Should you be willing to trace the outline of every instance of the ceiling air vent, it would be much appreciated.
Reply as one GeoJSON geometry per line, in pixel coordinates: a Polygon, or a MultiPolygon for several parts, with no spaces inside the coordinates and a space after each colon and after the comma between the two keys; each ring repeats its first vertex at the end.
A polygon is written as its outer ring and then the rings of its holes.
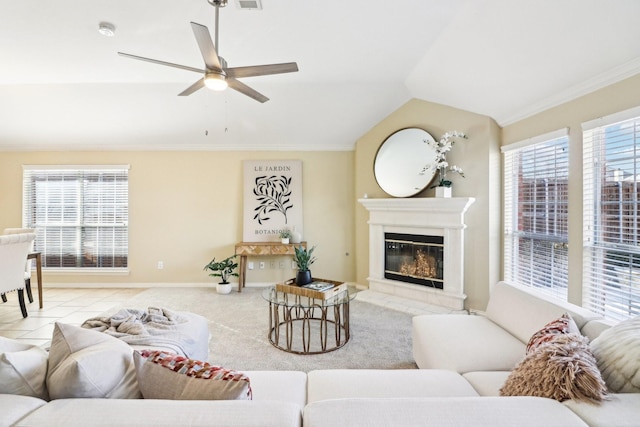
{"type": "Polygon", "coordinates": [[[236,0],[237,5],[239,9],[250,10],[261,10],[262,8],[261,0],[236,0]]]}

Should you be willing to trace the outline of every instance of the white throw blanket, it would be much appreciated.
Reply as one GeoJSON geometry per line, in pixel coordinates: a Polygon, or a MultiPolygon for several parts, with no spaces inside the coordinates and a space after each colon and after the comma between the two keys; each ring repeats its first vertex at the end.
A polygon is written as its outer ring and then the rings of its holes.
{"type": "Polygon", "coordinates": [[[195,340],[197,337],[196,328],[184,313],[177,313],[168,309],[162,308],[149,307],[147,311],[135,309],[123,309],[108,317],[97,317],[86,320],[82,325],[83,328],[91,329],[108,334],[124,341],[130,345],[134,346],[167,347],[176,353],[191,358],[195,357],[193,352],[197,352],[195,340]]]}

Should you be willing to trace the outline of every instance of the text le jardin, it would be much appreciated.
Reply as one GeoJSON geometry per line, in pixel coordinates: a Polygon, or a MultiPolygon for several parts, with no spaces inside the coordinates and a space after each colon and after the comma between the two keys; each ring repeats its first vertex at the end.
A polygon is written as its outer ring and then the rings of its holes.
{"type": "Polygon", "coordinates": [[[291,171],[291,167],[289,166],[255,166],[254,169],[255,172],[286,172],[291,171]]]}

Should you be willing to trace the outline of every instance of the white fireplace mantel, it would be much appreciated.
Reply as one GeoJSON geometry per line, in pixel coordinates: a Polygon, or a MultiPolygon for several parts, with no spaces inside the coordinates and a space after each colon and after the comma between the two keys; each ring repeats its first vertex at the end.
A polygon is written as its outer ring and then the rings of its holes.
{"type": "Polygon", "coordinates": [[[369,289],[376,291],[416,300],[457,310],[463,310],[466,296],[463,289],[464,277],[464,214],[475,201],[474,198],[453,197],[449,198],[358,199],[360,203],[369,211],[369,289]],[[443,290],[388,279],[384,277],[385,242],[384,233],[396,233],[440,236],[444,237],[444,253],[443,290]]]}

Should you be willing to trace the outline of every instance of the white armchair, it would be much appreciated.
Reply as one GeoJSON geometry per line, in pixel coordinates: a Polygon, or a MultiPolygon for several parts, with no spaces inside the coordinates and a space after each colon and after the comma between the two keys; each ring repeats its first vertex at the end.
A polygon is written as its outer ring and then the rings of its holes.
{"type": "Polygon", "coordinates": [[[25,263],[32,244],[35,238],[35,233],[16,234],[0,235],[0,293],[3,294],[10,291],[17,290],[20,307],[23,317],[28,316],[24,299],[25,278],[25,263]]]}
{"type": "MultiPolygon", "coordinates": [[[[25,264],[25,272],[24,276],[25,284],[25,289],[26,289],[29,302],[31,303],[33,302],[33,298],[31,286],[32,260],[27,260],[25,264]]],[[[36,233],[36,229],[30,228],[6,228],[2,231],[4,235],[13,234],[36,233]]],[[[29,251],[33,253],[34,246],[34,242],[32,242],[29,251]]],[[[3,301],[7,302],[3,293],[2,297],[3,301]]]]}

